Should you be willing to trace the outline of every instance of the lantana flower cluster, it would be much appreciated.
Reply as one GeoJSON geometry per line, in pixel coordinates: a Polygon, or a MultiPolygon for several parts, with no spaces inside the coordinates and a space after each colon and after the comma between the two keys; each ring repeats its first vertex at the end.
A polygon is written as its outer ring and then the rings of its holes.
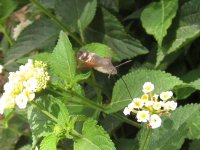
{"type": "Polygon", "coordinates": [[[1,98],[0,99],[0,114],[3,114],[4,110],[10,108],[14,108],[16,104],[20,109],[22,109],[26,108],[28,101],[32,101],[35,97],[35,93],[40,91],[43,89],[45,89],[50,78],[47,71],[47,65],[45,64],[41,61],[34,61],[30,59],[29,59],[27,63],[23,65],[20,66],[18,71],[9,73],[8,81],[4,86],[4,92],[1,98]]]}
{"type": "Polygon", "coordinates": [[[175,110],[177,106],[177,104],[175,101],[171,100],[173,97],[173,92],[171,91],[167,91],[160,93],[160,95],[153,93],[154,88],[154,84],[153,84],[150,82],[145,82],[142,90],[144,94],[139,98],[134,98],[132,102],[126,107],[125,108],[123,112],[126,115],[130,115],[131,112],[135,113],[138,122],[147,122],[147,127],[149,128],[153,128],[153,129],[157,128],[161,126],[162,122],[161,116],[164,114],[169,114],[171,110],[172,111],[175,110]]]}

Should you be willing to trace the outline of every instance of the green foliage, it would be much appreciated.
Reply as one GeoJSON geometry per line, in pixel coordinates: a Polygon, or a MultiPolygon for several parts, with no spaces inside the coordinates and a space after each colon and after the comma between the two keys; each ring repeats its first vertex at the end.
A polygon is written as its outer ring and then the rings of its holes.
{"type": "Polygon", "coordinates": [[[162,47],[158,49],[157,64],[158,66],[165,56],[176,52],[178,50],[198,37],[200,36],[200,27],[199,29],[200,23],[199,13],[200,9],[200,1],[196,0],[192,0],[190,1],[189,1],[182,6],[180,10],[177,23],[178,27],[175,27],[170,31],[171,33],[165,42],[164,42],[162,47]],[[175,40],[173,34],[175,31],[175,40]]]}
{"type": "Polygon", "coordinates": [[[86,33],[87,40],[89,41],[89,42],[94,40],[95,39],[102,41],[106,44],[113,49],[114,53],[115,51],[117,55],[120,60],[125,59],[131,58],[140,55],[148,53],[148,50],[136,39],[130,36],[126,33],[124,28],[121,23],[117,20],[117,18],[110,13],[110,12],[105,9],[102,9],[102,12],[101,12],[103,16],[99,16],[97,15],[98,18],[95,21],[91,27],[89,27],[86,33]],[[104,27],[100,26],[103,22],[103,26],[104,27]]]}
{"type": "Polygon", "coordinates": [[[20,35],[18,39],[6,54],[5,62],[9,63],[29,53],[34,50],[39,49],[37,50],[44,49],[48,49],[52,48],[52,44],[53,46],[56,41],[58,36],[58,29],[49,19],[43,18],[42,18],[26,28],[20,35]]]}
{"type": "MultiPolygon", "coordinates": [[[[0,66],[0,85],[1,95],[5,93],[0,100],[0,118],[0,149],[5,150],[17,149],[22,150],[32,149],[51,150],[62,149],[73,150],[165,150],[185,149],[186,144],[190,150],[199,149],[200,131],[200,107],[199,103],[200,77],[200,53],[199,49],[200,23],[200,0],[155,0],[149,1],[117,0],[34,0],[28,1],[0,0],[0,63],[6,68],[1,71],[0,66]],[[147,123],[140,123],[136,114],[139,109],[127,116],[122,113],[124,109],[133,99],[143,95],[142,89],[145,82],[151,82],[155,85],[154,94],[170,90],[174,93],[172,99],[178,103],[177,109],[168,113],[164,104],[158,113],[162,121],[162,126],[153,130],[149,119],[147,123]],[[47,64],[49,79],[46,87],[36,94],[30,87],[44,83],[24,80],[25,76],[18,71],[19,78],[12,77],[9,71],[24,70],[24,66],[18,66],[26,63],[28,59],[39,60],[47,64]],[[104,62],[98,63],[89,55],[85,61],[89,68],[80,68],[76,53],[85,49],[101,57],[111,59],[119,74],[113,76],[103,74],[92,68],[96,66],[105,70],[109,68],[104,62]],[[34,22],[23,30],[16,41],[12,38],[15,27],[27,20],[34,22]],[[13,88],[9,85],[3,86],[7,80],[16,83],[12,97],[5,100],[6,96],[13,88]],[[28,108],[18,109],[19,103],[23,103],[28,108]],[[31,102],[28,98],[35,93],[35,97],[31,102]],[[26,86],[26,91],[21,89],[26,86]],[[126,64],[128,58],[130,62],[126,64]],[[19,92],[24,94],[19,96],[19,92]]],[[[35,78],[39,77],[32,73],[32,68],[29,63],[27,74],[35,78]]],[[[154,106],[150,107],[145,106],[144,109],[154,109],[154,106]]]]}
{"type": "Polygon", "coordinates": [[[109,137],[106,133],[103,128],[97,125],[96,126],[96,121],[90,120],[89,120],[84,123],[82,131],[82,137],[79,139],[77,139],[74,145],[74,149],[77,150],[83,150],[87,149],[98,150],[115,150],[115,149],[114,145],[109,137]]]}
{"type": "Polygon", "coordinates": [[[165,120],[163,120],[163,124],[161,128],[155,130],[144,128],[141,130],[138,136],[138,137],[140,148],[138,148],[144,150],[149,149],[147,150],[159,149],[166,150],[171,149],[173,150],[180,149],[182,144],[183,144],[185,138],[191,137],[191,135],[198,134],[199,134],[199,131],[200,130],[196,130],[198,133],[191,132],[187,132],[189,131],[195,126],[196,129],[200,128],[199,127],[194,125],[198,122],[196,117],[199,115],[200,107],[198,104],[190,104],[192,105],[187,105],[183,107],[180,107],[170,115],[170,118],[165,118],[165,120]]]}
{"type": "MultiPolygon", "coordinates": [[[[33,106],[30,106],[29,110],[28,108],[28,120],[32,131],[33,141],[33,145],[36,144],[37,140],[38,140],[42,137],[44,137],[48,135],[53,131],[53,127],[56,123],[49,118],[49,117],[44,114],[37,108],[33,106]]],[[[54,98],[51,96],[44,96],[36,101],[41,108],[51,113],[54,117],[58,118],[59,122],[62,124],[68,122],[69,118],[69,115],[66,109],[67,108],[64,108],[63,104],[60,103],[58,99],[54,98]]]]}
{"type": "Polygon", "coordinates": [[[82,50],[86,49],[89,53],[90,52],[97,54],[98,56],[112,58],[114,54],[110,47],[109,47],[106,45],[99,43],[90,43],[92,44],[88,44],[82,47],[81,50],[82,50]]]}
{"type": "Polygon", "coordinates": [[[152,3],[144,9],[141,15],[141,19],[143,26],[146,30],[147,33],[154,35],[155,38],[160,46],[161,46],[163,38],[166,36],[167,32],[167,30],[170,26],[172,22],[172,19],[175,17],[177,8],[178,8],[178,1],[176,0],[162,0],[159,2],[154,2],[152,3]]]}
{"type": "Polygon", "coordinates": [[[53,134],[51,134],[47,136],[42,140],[40,147],[41,150],[57,150],[56,146],[58,141],[58,138],[53,134]]]}
{"type": "Polygon", "coordinates": [[[63,22],[69,27],[70,27],[70,30],[75,31],[82,33],[84,30],[92,20],[95,14],[97,2],[96,0],[78,0],[74,1],[72,0],[68,1],[64,0],[58,0],[56,3],[55,7],[55,11],[58,16],[62,18],[63,22]]]}
{"type": "Polygon", "coordinates": [[[163,91],[165,91],[173,89],[175,86],[183,84],[183,82],[179,79],[176,77],[171,75],[171,74],[160,71],[152,70],[137,70],[135,71],[130,73],[122,77],[123,79],[118,80],[115,85],[113,91],[111,103],[106,107],[107,112],[112,113],[120,110],[127,106],[132,100],[132,98],[134,98],[142,96],[142,87],[145,82],[152,82],[155,86],[155,93],[159,94],[163,91]],[[131,95],[129,95],[129,90],[130,92],[131,95]]]}
{"type": "Polygon", "coordinates": [[[4,24],[6,20],[11,14],[13,12],[17,6],[17,5],[16,1],[10,0],[0,0],[0,24],[4,24]]]}
{"type": "Polygon", "coordinates": [[[66,80],[70,83],[75,76],[76,70],[76,60],[74,52],[72,49],[72,45],[71,45],[69,40],[67,36],[66,36],[64,32],[60,32],[59,39],[57,44],[53,51],[52,57],[51,59],[52,69],[54,73],[55,74],[59,77],[66,80]]]}

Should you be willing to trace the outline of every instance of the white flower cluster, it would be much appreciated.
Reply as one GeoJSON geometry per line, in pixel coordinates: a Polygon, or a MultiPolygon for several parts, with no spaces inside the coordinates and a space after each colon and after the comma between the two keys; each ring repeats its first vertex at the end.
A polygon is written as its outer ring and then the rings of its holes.
{"type": "Polygon", "coordinates": [[[32,101],[35,97],[35,92],[39,92],[40,90],[45,89],[50,78],[47,71],[47,65],[40,61],[33,61],[29,59],[27,64],[23,65],[20,66],[18,71],[14,72],[10,72],[8,77],[9,81],[4,85],[4,92],[1,98],[0,99],[0,114],[3,114],[4,110],[10,108],[14,108],[16,104],[20,109],[26,108],[27,103],[28,101],[32,101]]]}
{"type": "Polygon", "coordinates": [[[169,91],[163,92],[159,95],[151,93],[154,89],[154,85],[150,82],[145,82],[143,86],[143,90],[141,90],[145,93],[140,97],[142,98],[134,98],[132,102],[126,107],[125,108],[123,112],[126,115],[130,115],[130,112],[132,112],[136,114],[136,117],[138,122],[148,122],[147,127],[152,128],[157,128],[161,126],[162,121],[160,117],[163,114],[169,114],[169,112],[175,110],[177,106],[177,104],[175,101],[169,100],[171,99],[173,95],[172,91],[169,91]]]}
{"type": "Polygon", "coordinates": [[[13,30],[13,39],[16,41],[21,32],[28,26],[33,23],[31,22],[33,21],[27,20],[26,20],[22,22],[17,25],[13,30]]]}

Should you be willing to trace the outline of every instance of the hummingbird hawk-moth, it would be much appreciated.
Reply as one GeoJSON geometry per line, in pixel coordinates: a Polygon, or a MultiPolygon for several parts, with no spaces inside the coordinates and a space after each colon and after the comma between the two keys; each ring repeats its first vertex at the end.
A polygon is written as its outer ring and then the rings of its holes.
{"type": "Polygon", "coordinates": [[[117,70],[115,66],[112,64],[111,59],[111,58],[102,57],[95,54],[96,53],[89,52],[86,50],[82,50],[84,51],[80,51],[77,53],[77,57],[79,61],[79,67],[82,68],[93,68],[98,71],[103,73],[111,75],[115,75],[117,74],[117,70]]]}

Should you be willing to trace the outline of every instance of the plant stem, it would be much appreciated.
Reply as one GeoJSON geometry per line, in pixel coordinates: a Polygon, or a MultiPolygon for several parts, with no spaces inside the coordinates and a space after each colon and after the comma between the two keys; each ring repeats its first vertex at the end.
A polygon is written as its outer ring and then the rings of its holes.
{"type": "MultiPolygon", "coordinates": [[[[83,97],[76,93],[71,91],[69,92],[70,91],[65,91],[65,93],[57,92],[59,91],[49,89],[50,91],[55,93],[67,99],[71,99],[69,101],[73,103],[76,102],[80,104],[82,104],[91,108],[96,109],[94,110],[99,110],[107,114],[108,114],[110,113],[107,113],[103,106],[99,105],[96,103],[84,97],[83,97]]],[[[112,115],[121,120],[122,120],[127,123],[138,128],[141,128],[141,126],[137,123],[131,120],[130,120],[123,116],[119,114],[111,114],[112,115]]],[[[62,90],[64,89],[59,89],[62,90]]]]}
{"type": "Polygon", "coordinates": [[[79,44],[82,46],[83,44],[81,40],[71,32],[69,28],[59,20],[47,9],[40,3],[39,4],[38,0],[31,0],[32,4],[33,3],[39,8],[49,17],[64,31],[66,31],[72,39],[73,39],[79,44]]]}
{"type": "Polygon", "coordinates": [[[0,30],[4,35],[11,46],[13,45],[13,42],[7,31],[6,27],[1,25],[0,27],[1,29],[0,30]]]}
{"type": "Polygon", "coordinates": [[[70,133],[71,135],[77,138],[81,138],[83,136],[76,131],[77,130],[72,130],[70,133]]]}
{"type": "Polygon", "coordinates": [[[142,128],[143,127],[139,124],[123,116],[118,113],[114,113],[110,115],[120,120],[124,121],[129,124],[138,128],[142,128]]]}
{"type": "Polygon", "coordinates": [[[41,108],[35,101],[31,101],[32,104],[37,107],[40,111],[51,119],[55,122],[58,123],[58,122],[57,118],[53,116],[53,115],[46,111],[41,108]]]}

